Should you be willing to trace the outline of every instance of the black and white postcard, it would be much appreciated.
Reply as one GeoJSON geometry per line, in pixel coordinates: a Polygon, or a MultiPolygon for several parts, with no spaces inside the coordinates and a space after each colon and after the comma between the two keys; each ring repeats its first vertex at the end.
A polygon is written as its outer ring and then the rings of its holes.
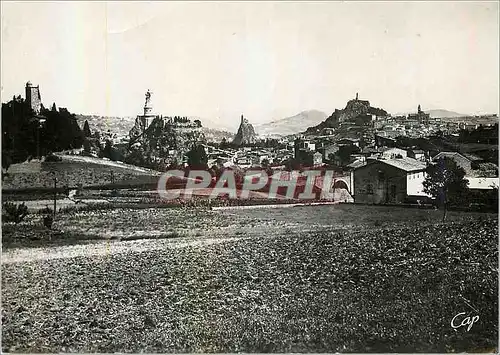
{"type": "Polygon", "coordinates": [[[499,2],[338,1],[1,1],[1,188],[1,353],[499,353],[498,222],[499,2]]]}

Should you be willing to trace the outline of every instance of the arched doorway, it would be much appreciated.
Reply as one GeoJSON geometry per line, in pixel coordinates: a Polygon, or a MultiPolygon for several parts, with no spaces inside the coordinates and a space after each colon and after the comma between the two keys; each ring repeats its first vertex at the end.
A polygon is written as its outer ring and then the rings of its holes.
{"type": "Polygon", "coordinates": [[[333,190],[340,189],[344,189],[348,191],[349,191],[349,189],[347,184],[344,180],[338,179],[340,180],[335,180],[333,185],[332,188],[333,190]]]}
{"type": "Polygon", "coordinates": [[[332,185],[332,189],[331,190],[333,194],[333,197],[334,201],[345,202],[354,202],[354,201],[350,193],[349,184],[343,179],[335,179],[332,185]]]}

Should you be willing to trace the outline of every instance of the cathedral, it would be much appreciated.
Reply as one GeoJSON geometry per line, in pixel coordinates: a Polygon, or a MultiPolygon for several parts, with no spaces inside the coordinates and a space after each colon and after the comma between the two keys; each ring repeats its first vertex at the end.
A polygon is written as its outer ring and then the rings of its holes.
{"type": "Polygon", "coordinates": [[[428,124],[430,117],[430,115],[421,110],[421,106],[419,105],[418,104],[417,113],[409,114],[407,118],[409,120],[417,120],[417,121],[422,123],[427,122],[428,124]]]}

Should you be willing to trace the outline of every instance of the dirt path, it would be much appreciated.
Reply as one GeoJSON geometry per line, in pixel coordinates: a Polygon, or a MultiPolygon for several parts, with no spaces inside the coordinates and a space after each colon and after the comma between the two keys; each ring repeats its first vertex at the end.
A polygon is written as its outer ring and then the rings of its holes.
{"type": "Polygon", "coordinates": [[[58,259],[81,257],[104,257],[116,254],[129,253],[137,253],[150,250],[171,249],[190,247],[202,247],[207,245],[236,241],[245,238],[229,238],[188,239],[186,238],[175,240],[170,239],[152,240],[116,241],[98,242],[98,243],[51,247],[29,248],[20,248],[10,249],[2,252],[2,264],[7,264],[58,259]]]}

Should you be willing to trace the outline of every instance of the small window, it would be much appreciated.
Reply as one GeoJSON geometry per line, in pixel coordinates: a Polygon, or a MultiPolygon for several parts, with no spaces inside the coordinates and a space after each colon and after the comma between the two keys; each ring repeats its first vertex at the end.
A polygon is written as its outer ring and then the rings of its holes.
{"type": "Polygon", "coordinates": [[[366,189],[366,193],[369,194],[373,194],[373,188],[372,184],[367,184],[366,189]]]}

